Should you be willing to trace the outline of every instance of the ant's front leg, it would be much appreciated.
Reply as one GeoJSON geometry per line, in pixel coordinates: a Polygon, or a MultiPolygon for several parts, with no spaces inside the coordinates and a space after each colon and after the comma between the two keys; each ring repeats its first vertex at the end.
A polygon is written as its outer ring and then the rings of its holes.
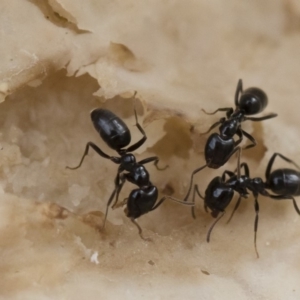
{"type": "Polygon", "coordinates": [[[233,112],[233,108],[229,107],[225,108],[220,108],[216,110],[215,111],[210,113],[203,109],[201,109],[205,114],[209,115],[213,115],[220,111],[225,111],[226,113],[227,118],[230,117],[233,112]]]}
{"type": "Polygon", "coordinates": [[[271,114],[261,117],[257,118],[253,117],[247,117],[246,116],[245,121],[247,120],[254,121],[262,121],[270,119],[278,116],[279,115],[275,113],[271,113],[271,114]]]}
{"type": "Polygon", "coordinates": [[[256,140],[248,133],[243,130],[241,130],[243,135],[252,142],[252,143],[243,148],[244,150],[247,149],[251,148],[257,145],[256,140]]]}
{"type": "Polygon", "coordinates": [[[221,118],[221,119],[212,125],[210,127],[206,132],[202,132],[201,131],[200,136],[204,135],[208,133],[216,127],[221,124],[224,123],[225,119],[226,118],[221,118]]]}
{"type": "Polygon", "coordinates": [[[165,167],[161,168],[158,166],[159,158],[156,156],[152,157],[150,157],[142,160],[137,163],[142,164],[146,164],[150,162],[153,162],[154,160],[154,165],[156,168],[156,169],[160,171],[163,170],[167,169],[170,166],[166,165],[165,167]]]}

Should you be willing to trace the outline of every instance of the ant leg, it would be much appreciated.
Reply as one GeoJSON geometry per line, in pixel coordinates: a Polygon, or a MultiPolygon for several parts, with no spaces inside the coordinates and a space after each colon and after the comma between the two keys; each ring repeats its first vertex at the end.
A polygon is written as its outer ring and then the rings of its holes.
{"type": "Polygon", "coordinates": [[[241,176],[240,171],[241,167],[240,164],[241,148],[242,147],[236,147],[228,156],[229,159],[235,152],[239,152],[236,154],[238,155],[237,164],[237,179],[240,179],[241,176]]]}
{"type": "Polygon", "coordinates": [[[154,205],[150,211],[152,211],[158,208],[167,198],[168,197],[164,197],[160,199],[157,204],[154,205]]]}
{"type": "MultiPolygon", "coordinates": [[[[136,107],[135,103],[137,102],[134,102],[134,113],[136,122],[135,126],[136,125],[138,129],[141,133],[143,136],[140,140],[126,149],[126,152],[132,152],[134,151],[143,145],[147,139],[146,133],[145,132],[141,125],[138,123],[138,119],[136,111],[136,107]]],[[[136,92],[135,91],[134,98],[136,94],[136,92]]]]}
{"type": "Polygon", "coordinates": [[[167,169],[170,166],[166,165],[165,167],[161,168],[158,166],[159,158],[155,156],[156,157],[150,157],[142,160],[137,163],[142,164],[144,164],[154,161],[154,165],[156,168],[156,169],[160,171],[163,170],[167,169]]]}
{"type": "Polygon", "coordinates": [[[238,201],[237,201],[235,206],[230,216],[230,217],[226,223],[227,224],[230,222],[235,212],[238,208],[241,202],[241,197],[243,196],[239,196],[238,201]]]}
{"type": "Polygon", "coordinates": [[[241,175],[240,172],[241,166],[240,168],[240,163],[241,149],[239,146],[237,149],[238,152],[237,156],[238,154],[237,165],[237,179],[240,179],[241,175]]]}
{"type": "Polygon", "coordinates": [[[254,230],[254,244],[255,250],[257,257],[258,259],[259,257],[259,252],[258,254],[256,239],[257,241],[257,233],[259,217],[259,204],[257,200],[257,195],[253,195],[255,196],[255,200],[254,204],[256,216],[255,215],[254,230]]]}
{"type": "Polygon", "coordinates": [[[221,177],[223,182],[227,181],[226,180],[226,176],[227,174],[230,178],[234,176],[235,174],[235,172],[230,172],[232,171],[225,170],[222,175],[222,177],[221,177]]]}
{"type": "Polygon", "coordinates": [[[298,207],[296,202],[294,198],[292,197],[291,197],[293,202],[294,208],[298,214],[299,216],[300,214],[300,212],[299,207],[298,207]]]}
{"type": "MultiPolygon", "coordinates": [[[[244,169],[244,175],[247,177],[251,176],[250,175],[250,173],[249,168],[247,163],[242,163],[240,166],[240,171],[243,167],[244,169]]],[[[235,169],[234,173],[238,172],[237,171],[237,169],[235,169]]]]}
{"type": "Polygon", "coordinates": [[[121,207],[127,204],[128,200],[128,198],[124,198],[123,200],[114,207],[113,208],[113,209],[121,207]]]}
{"type": "Polygon", "coordinates": [[[293,197],[289,195],[274,195],[270,194],[265,191],[265,194],[262,194],[276,200],[292,200],[293,202],[294,207],[296,212],[297,212],[298,215],[300,215],[300,210],[294,198],[295,197],[293,197]]]}
{"type": "Polygon", "coordinates": [[[114,162],[119,164],[120,163],[120,159],[119,158],[110,156],[103,152],[98,146],[91,142],[88,142],[86,145],[86,147],[84,153],[78,166],[74,167],[72,167],[66,166],[67,169],[71,169],[74,170],[80,168],[83,162],[86,155],[88,155],[89,150],[89,146],[90,147],[102,157],[108,159],[112,160],[114,162]]]}
{"type": "Polygon", "coordinates": [[[236,133],[236,136],[237,134],[239,138],[236,142],[235,140],[235,146],[237,146],[242,142],[243,138],[243,132],[241,128],[239,128],[236,133]]]}
{"type": "Polygon", "coordinates": [[[208,213],[208,209],[206,204],[204,202],[204,209],[206,213],[208,213]]]}
{"type": "Polygon", "coordinates": [[[221,119],[212,125],[211,125],[209,129],[205,132],[200,133],[200,136],[204,135],[208,133],[220,124],[222,124],[225,120],[225,118],[221,118],[221,119]]]}
{"type": "MultiPolygon", "coordinates": [[[[118,194],[121,190],[125,181],[120,183],[120,176],[119,172],[118,172],[115,179],[115,187],[107,203],[105,215],[102,227],[102,231],[103,230],[105,229],[106,219],[107,221],[108,211],[110,206],[117,192],[118,194]]],[[[116,200],[114,204],[114,206],[116,205],[118,200],[116,200]]]]}
{"type": "Polygon", "coordinates": [[[240,167],[240,168],[244,167],[244,173],[247,178],[248,176],[249,178],[250,174],[249,168],[247,163],[242,163],[240,167]]]}
{"type": "Polygon", "coordinates": [[[201,109],[205,114],[209,115],[213,115],[220,111],[225,111],[228,116],[229,116],[233,113],[233,109],[228,107],[226,108],[220,108],[211,113],[207,112],[205,111],[207,110],[201,109]]]}
{"type": "Polygon", "coordinates": [[[199,197],[204,200],[205,199],[201,194],[198,188],[198,187],[197,183],[194,188],[199,197]]]}
{"type": "Polygon", "coordinates": [[[247,149],[251,148],[257,145],[256,140],[248,133],[243,130],[242,131],[243,135],[252,142],[252,143],[243,148],[244,150],[247,149]]]}
{"type": "Polygon", "coordinates": [[[243,93],[243,84],[242,79],[239,79],[236,90],[235,95],[235,101],[234,101],[237,108],[239,105],[238,101],[239,99],[239,94],[242,93],[243,93]]]}
{"type": "Polygon", "coordinates": [[[105,215],[103,223],[101,230],[103,231],[105,228],[107,218],[108,214],[109,206],[111,203],[116,193],[117,189],[118,188],[115,188],[110,197],[107,203],[105,215]]]}
{"type": "Polygon", "coordinates": [[[126,180],[126,179],[123,175],[120,180],[121,182],[115,185],[117,186],[116,197],[114,204],[112,205],[112,209],[116,208],[117,202],[118,204],[119,195],[123,187],[126,180]]]}
{"type": "Polygon", "coordinates": [[[224,216],[225,212],[223,212],[214,222],[211,226],[207,234],[207,239],[206,237],[207,242],[210,242],[210,236],[213,229],[217,222],[224,216]]]}
{"type": "MultiPolygon", "coordinates": [[[[195,184],[194,187],[193,194],[192,203],[195,203],[195,198],[196,192],[200,198],[204,200],[205,200],[203,196],[202,196],[200,192],[197,184],[195,184]]],[[[196,205],[192,206],[191,211],[192,216],[195,220],[196,219],[195,210],[195,206],[196,205]]]]}
{"type": "Polygon", "coordinates": [[[164,196],[164,197],[160,199],[157,203],[157,204],[154,205],[150,211],[152,211],[159,207],[166,199],[169,199],[177,203],[184,205],[190,206],[194,206],[194,203],[192,202],[188,202],[182,201],[170,196],[164,196]]]}
{"type": "Polygon", "coordinates": [[[193,171],[191,175],[190,183],[188,191],[183,201],[187,201],[188,198],[190,194],[193,182],[193,179],[194,175],[206,167],[207,167],[207,164],[193,171]]]}
{"type": "Polygon", "coordinates": [[[247,117],[246,116],[245,121],[247,120],[256,121],[261,121],[273,118],[278,116],[278,114],[274,113],[273,113],[269,114],[269,115],[257,118],[253,117],[247,117]]]}
{"type": "Polygon", "coordinates": [[[142,229],[139,224],[134,220],[136,219],[130,218],[131,222],[138,228],[138,231],[140,236],[143,240],[151,242],[153,240],[150,238],[145,238],[142,233],[142,229]]]}
{"type": "Polygon", "coordinates": [[[266,172],[266,176],[265,174],[267,181],[268,179],[275,159],[278,155],[280,157],[287,162],[291,163],[292,164],[297,168],[300,169],[300,167],[293,161],[279,153],[274,153],[271,158],[267,166],[266,172]]]}

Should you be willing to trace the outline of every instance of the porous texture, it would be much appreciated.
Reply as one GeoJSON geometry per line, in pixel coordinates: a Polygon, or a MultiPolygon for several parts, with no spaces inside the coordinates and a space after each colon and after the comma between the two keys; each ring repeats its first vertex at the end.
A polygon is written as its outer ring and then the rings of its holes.
{"type": "MultiPolygon", "coordinates": [[[[77,165],[88,141],[93,141],[107,153],[115,155],[102,141],[91,123],[89,112],[96,107],[108,108],[125,120],[131,130],[133,142],[141,137],[134,124],[132,95],[136,90],[138,117],[148,136],[146,144],[135,152],[138,160],[155,155],[160,156],[160,166],[169,165],[165,171],[158,171],[151,164],[147,165],[152,181],[159,189],[160,195],[171,194],[180,199],[185,195],[191,171],[204,164],[203,149],[208,136],[199,136],[223,115],[207,116],[200,109],[212,111],[220,107],[232,107],[237,80],[242,77],[245,88],[258,85],[268,94],[269,103],[264,113],[277,112],[279,116],[275,119],[253,124],[246,122],[242,127],[256,138],[258,146],[242,153],[243,160],[248,162],[252,176],[264,177],[264,171],[270,157],[276,150],[300,163],[299,117],[300,39],[300,11],[298,2],[293,0],[242,1],[135,1],[75,0],[23,1],[3,0],[0,5],[0,96],[2,101],[0,115],[1,132],[0,209],[0,299],[184,299],[292,299],[299,299],[299,218],[289,201],[275,201],[259,196],[260,214],[258,237],[259,260],[255,254],[253,244],[254,209],[252,196],[244,200],[231,223],[226,224],[226,215],[214,229],[210,243],[206,243],[206,233],[213,220],[204,210],[202,200],[196,203],[196,220],[191,219],[190,208],[167,201],[158,209],[140,218],[139,223],[152,242],[141,241],[134,226],[126,217],[122,208],[109,211],[106,231],[100,231],[107,200],[113,189],[117,166],[91,152],[79,170],[69,170],[64,167],[77,165]]],[[[234,170],[237,161],[233,156],[226,166],[218,170],[206,169],[194,177],[202,193],[212,178],[221,174],[224,169],[234,170]]],[[[125,199],[134,186],[126,182],[120,198],[125,199]]],[[[275,167],[287,166],[279,161],[275,167]]],[[[228,209],[227,216],[233,207],[234,203],[228,209]]]]}

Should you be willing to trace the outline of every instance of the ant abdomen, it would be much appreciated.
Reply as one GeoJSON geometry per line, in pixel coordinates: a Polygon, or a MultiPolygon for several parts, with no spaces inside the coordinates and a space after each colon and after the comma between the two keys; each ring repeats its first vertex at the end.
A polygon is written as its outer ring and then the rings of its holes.
{"type": "Polygon", "coordinates": [[[156,187],[154,186],[148,186],[150,187],[146,187],[143,189],[136,189],[132,190],[128,198],[127,202],[127,206],[126,213],[127,217],[135,219],[140,217],[142,215],[147,213],[152,210],[153,207],[158,197],[158,191],[156,187]]]}
{"type": "Polygon", "coordinates": [[[273,193],[279,194],[296,196],[300,195],[300,174],[298,171],[291,169],[277,169],[271,173],[266,183],[266,188],[271,189],[273,193]]]}
{"type": "Polygon", "coordinates": [[[254,87],[244,90],[240,97],[239,102],[239,108],[244,111],[246,115],[253,115],[261,112],[264,110],[268,103],[268,98],[265,92],[262,90],[258,88],[254,87]]]}
{"type": "Polygon", "coordinates": [[[97,131],[109,147],[117,151],[125,147],[130,144],[131,140],[131,135],[129,130],[127,126],[120,118],[110,111],[105,109],[96,109],[91,112],[91,118],[94,126],[97,131]]]}

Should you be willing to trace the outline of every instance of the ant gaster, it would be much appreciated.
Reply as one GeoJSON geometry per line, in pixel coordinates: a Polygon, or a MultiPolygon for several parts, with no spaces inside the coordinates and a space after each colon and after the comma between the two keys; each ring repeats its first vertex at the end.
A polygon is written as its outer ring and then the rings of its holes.
{"type": "MultiPolygon", "coordinates": [[[[298,165],[291,160],[279,153],[274,153],[267,166],[265,175],[266,179],[265,183],[261,177],[250,178],[249,166],[245,163],[241,163],[241,168],[244,168],[244,174],[239,179],[234,172],[228,171],[224,171],[222,177],[215,177],[208,186],[203,197],[200,193],[197,185],[195,185],[193,199],[196,192],[204,201],[204,205],[206,212],[208,207],[209,208],[213,217],[217,218],[210,228],[207,235],[207,242],[209,242],[212,230],[216,223],[224,216],[226,207],[228,206],[232,199],[235,191],[239,194],[239,198],[229,219],[228,222],[230,221],[240,204],[242,198],[248,198],[248,190],[251,191],[254,197],[254,206],[256,215],[254,225],[254,244],[257,257],[259,257],[256,244],[257,229],[258,227],[259,211],[258,194],[277,200],[292,200],[296,211],[300,216],[300,211],[293,196],[297,196],[300,195],[300,172],[293,169],[277,169],[271,172],[272,167],[275,159],[278,156],[287,162],[293,164],[296,168],[300,169],[298,165]],[[270,190],[277,195],[270,194],[266,189],[270,190]],[[226,174],[230,177],[226,181],[226,174]]],[[[193,215],[195,218],[194,211],[193,211],[193,215]]]]}
{"type": "Polygon", "coordinates": [[[214,133],[210,135],[206,143],[205,150],[205,155],[206,165],[196,169],[192,172],[188,191],[183,201],[187,201],[191,191],[193,182],[193,176],[206,167],[217,169],[224,165],[234,153],[238,153],[237,166],[237,176],[240,177],[240,158],[241,148],[239,145],[242,141],[244,136],[252,142],[243,149],[248,149],[256,145],[255,139],[241,128],[241,123],[247,120],[256,121],[261,121],[276,117],[278,115],[273,113],[259,118],[247,117],[249,115],[253,115],[262,112],[268,104],[268,98],[264,91],[256,87],[249,88],[243,91],[243,86],[241,78],[238,82],[234,100],[236,108],[220,108],[213,112],[209,113],[202,109],[207,114],[212,115],[220,111],[226,111],[226,118],[223,117],[209,128],[207,132],[201,133],[204,134],[209,133],[211,130],[220,125],[219,129],[219,133],[214,133]],[[235,134],[239,138],[235,141],[234,139],[235,134]]]}
{"type": "MultiPolygon", "coordinates": [[[[94,109],[91,113],[91,119],[96,130],[107,145],[118,153],[120,157],[114,156],[110,156],[102,151],[97,145],[92,142],[87,143],[84,153],[78,166],[74,167],[66,167],[69,169],[78,169],[82,164],[86,155],[88,155],[90,147],[102,157],[110,160],[119,165],[116,177],[114,181],[115,187],[111,195],[108,200],[102,229],[104,230],[109,208],[115,198],[112,208],[116,207],[121,190],[126,180],[138,186],[138,189],[134,189],[127,198],[125,212],[128,218],[137,226],[141,238],[145,239],[142,234],[142,229],[135,220],[141,216],[157,208],[168,198],[176,202],[189,205],[194,205],[191,203],[183,203],[171,197],[164,197],[157,202],[158,194],[158,188],[151,183],[149,174],[144,165],[153,161],[158,170],[163,170],[169,166],[161,169],[157,166],[159,160],[157,156],[149,157],[137,162],[135,156],[131,153],[143,145],[147,138],[146,133],[138,122],[136,110],[134,106],[134,113],[137,127],[142,135],[141,139],[127,148],[123,148],[130,144],[131,140],[131,133],[127,126],[122,120],[109,110],[103,109],[94,109]]],[[[135,91],[134,98],[137,93],[135,91]]]]}

